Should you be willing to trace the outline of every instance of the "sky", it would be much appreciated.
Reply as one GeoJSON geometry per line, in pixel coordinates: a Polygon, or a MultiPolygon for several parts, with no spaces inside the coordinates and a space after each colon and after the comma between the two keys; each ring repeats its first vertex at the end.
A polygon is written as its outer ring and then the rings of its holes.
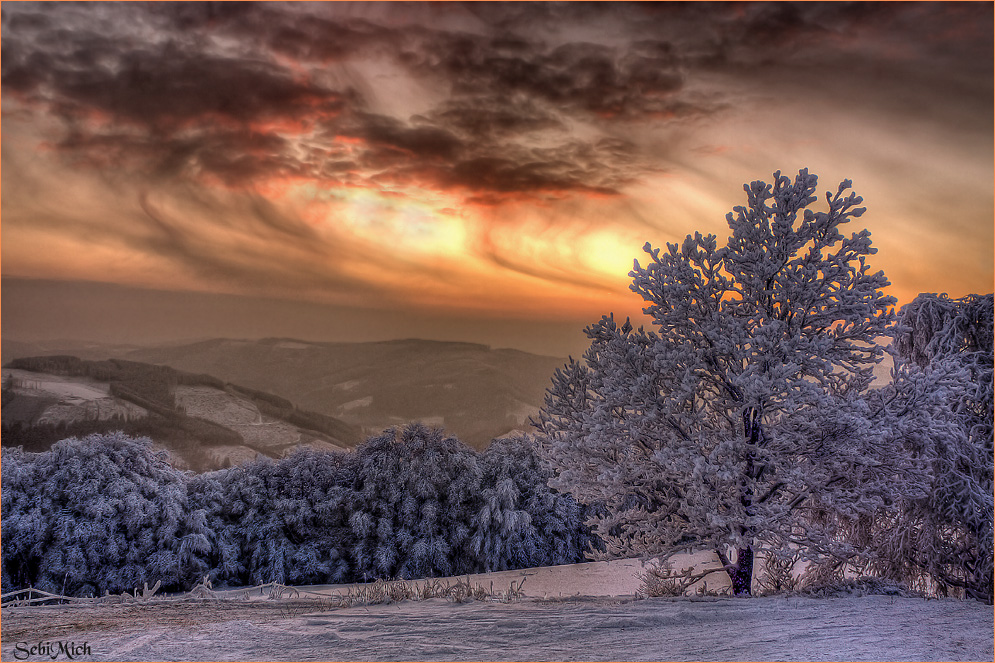
{"type": "Polygon", "coordinates": [[[642,303],[629,289],[628,273],[646,241],[658,247],[698,231],[727,238],[726,212],[745,202],[744,183],[806,168],[820,177],[820,194],[849,178],[869,211],[856,222],[869,229],[878,252],[869,263],[891,279],[890,293],[903,305],[920,292],[983,293],[993,288],[993,3],[985,3],[217,3],[4,3],[2,7],[2,332],[5,338],[157,342],[182,338],[289,336],[319,340],[372,340],[413,337],[476,341],[557,355],[583,351],[583,327],[607,313],[638,316],[642,303]]]}

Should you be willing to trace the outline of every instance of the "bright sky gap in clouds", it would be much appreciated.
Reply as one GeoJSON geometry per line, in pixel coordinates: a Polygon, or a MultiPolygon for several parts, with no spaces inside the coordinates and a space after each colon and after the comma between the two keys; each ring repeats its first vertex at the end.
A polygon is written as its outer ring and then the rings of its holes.
{"type": "MultiPolygon", "coordinates": [[[[849,177],[869,210],[861,219],[879,251],[872,265],[885,271],[901,304],[922,292],[991,292],[993,281],[993,3],[720,3],[55,3],[2,4],[2,269],[5,295],[30,282],[58,288],[80,282],[217,297],[238,295],[258,304],[253,331],[294,336],[293,324],[266,327],[281,301],[328,312],[324,322],[295,330],[301,335],[336,337],[444,336],[443,321],[493,321],[493,329],[592,322],[602,314],[633,315],[641,307],[625,276],[646,240],[658,246],[698,230],[726,237],[725,213],[745,200],[742,183],[808,167],[827,191],[849,177]],[[421,325],[405,331],[404,314],[421,325]],[[361,319],[350,332],[340,324],[361,319]]],[[[34,335],[30,297],[9,298],[4,333],[34,335]]],[[[170,331],[174,336],[239,333],[219,325],[170,331]]],[[[521,331],[507,342],[534,349],[521,331]]]]}

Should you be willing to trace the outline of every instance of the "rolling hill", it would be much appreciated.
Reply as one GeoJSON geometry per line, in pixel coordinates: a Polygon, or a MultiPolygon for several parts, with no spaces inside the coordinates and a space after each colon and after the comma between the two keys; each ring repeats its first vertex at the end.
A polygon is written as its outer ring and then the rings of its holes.
{"type": "Polygon", "coordinates": [[[138,349],[127,353],[127,358],[214,376],[284,397],[301,407],[330,416],[360,428],[365,436],[391,426],[415,420],[442,427],[476,449],[483,449],[492,439],[516,430],[529,430],[528,418],[537,414],[554,370],[563,365],[565,359],[536,355],[512,349],[492,349],[485,345],[412,339],[383,342],[357,343],[320,343],[277,338],[254,341],[218,339],[183,345],[138,349]]]}
{"type": "Polygon", "coordinates": [[[134,435],[147,435],[169,452],[175,465],[197,470],[212,469],[254,458],[257,454],[278,457],[300,444],[340,450],[352,447],[361,441],[359,429],[334,418],[300,409],[287,400],[271,394],[225,382],[209,375],[184,372],[167,367],[123,360],[87,361],[68,355],[13,359],[3,369],[3,444],[40,452],[62,438],[119,429],[134,435]]]}

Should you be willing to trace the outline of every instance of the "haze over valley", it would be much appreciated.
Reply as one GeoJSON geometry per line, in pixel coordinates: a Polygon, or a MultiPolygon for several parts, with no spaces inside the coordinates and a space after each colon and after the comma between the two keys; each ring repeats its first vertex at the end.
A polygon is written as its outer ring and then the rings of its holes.
{"type": "Polygon", "coordinates": [[[140,362],[143,371],[155,371],[154,365],[168,366],[188,374],[206,376],[190,385],[170,384],[169,391],[175,405],[189,416],[201,418],[238,432],[242,441],[205,441],[210,450],[192,462],[206,467],[240,462],[260,453],[276,457],[299,443],[322,447],[350,448],[369,435],[414,421],[441,427],[472,447],[483,449],[496,437],[530,429],[529,418],[537,415],[552,374],[566,360],[476,344],[414,340],[361,343],[315,343],[291,339],[234,340],[217,339],[193,343],[143,347],[71,342],[26,343],[3,339],[4,366],[17,365],[19,369],[4,368],[4,377],[20,397],[4,401],[3,421],[46,424],[103,418],[111,429],[118,414],[134,420],[148,413],[108,392],[108,383],[85,376],[52,375],[52,369],[33,375],[16,360],[41,355],[68,355],[99,362],[110,359],[140,362]],[[304,433],[292,423],[269,417],[266,427],[253,399],[239,388],[264,392],[293,404],[293,408],[314,412],[341,423],[330,437],[304,433]]]}

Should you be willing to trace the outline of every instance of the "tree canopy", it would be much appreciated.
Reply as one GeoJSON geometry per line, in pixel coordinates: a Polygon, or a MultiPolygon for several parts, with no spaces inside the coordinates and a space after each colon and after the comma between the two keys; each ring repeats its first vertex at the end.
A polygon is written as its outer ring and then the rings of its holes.
{"type": "Polygon", "coordinates": [[[825,195],[826,211],[812,211],[818,178],[802,169],[794,180],[775,172],[773,185],[759,181],[746,185],[747,204],[726,215],[731,234],[722,247],[715,236],[696,233],[661,250],[646,244],[647,265],[633,264],[631,289],[644,300],[655,331],[636,330],[607,316],[585,330],[592,343],[581,362],[573,360],[555,375],[538,422],[559,472],[552,485],[572,491],[581,501],[605,506],[593,522],[611,554],[666,554],[692,547],[712,547],[728,571],[736,593],[749,593],[755,546],[770,554],[800,546],[814,556],[847,546],[824,513],[832,509],[867,514],[888,501],[896,488],[893,474],[901,456],[866,425],[870,412],[861,398],[884,351],[876,342],[894,321],[894,299],[883,292],[889,282],[881,271],[872,271],[866,259],[876,252],[866,229],[844,236],[842,227],[865,212],[847,180],[825,195]]]}

